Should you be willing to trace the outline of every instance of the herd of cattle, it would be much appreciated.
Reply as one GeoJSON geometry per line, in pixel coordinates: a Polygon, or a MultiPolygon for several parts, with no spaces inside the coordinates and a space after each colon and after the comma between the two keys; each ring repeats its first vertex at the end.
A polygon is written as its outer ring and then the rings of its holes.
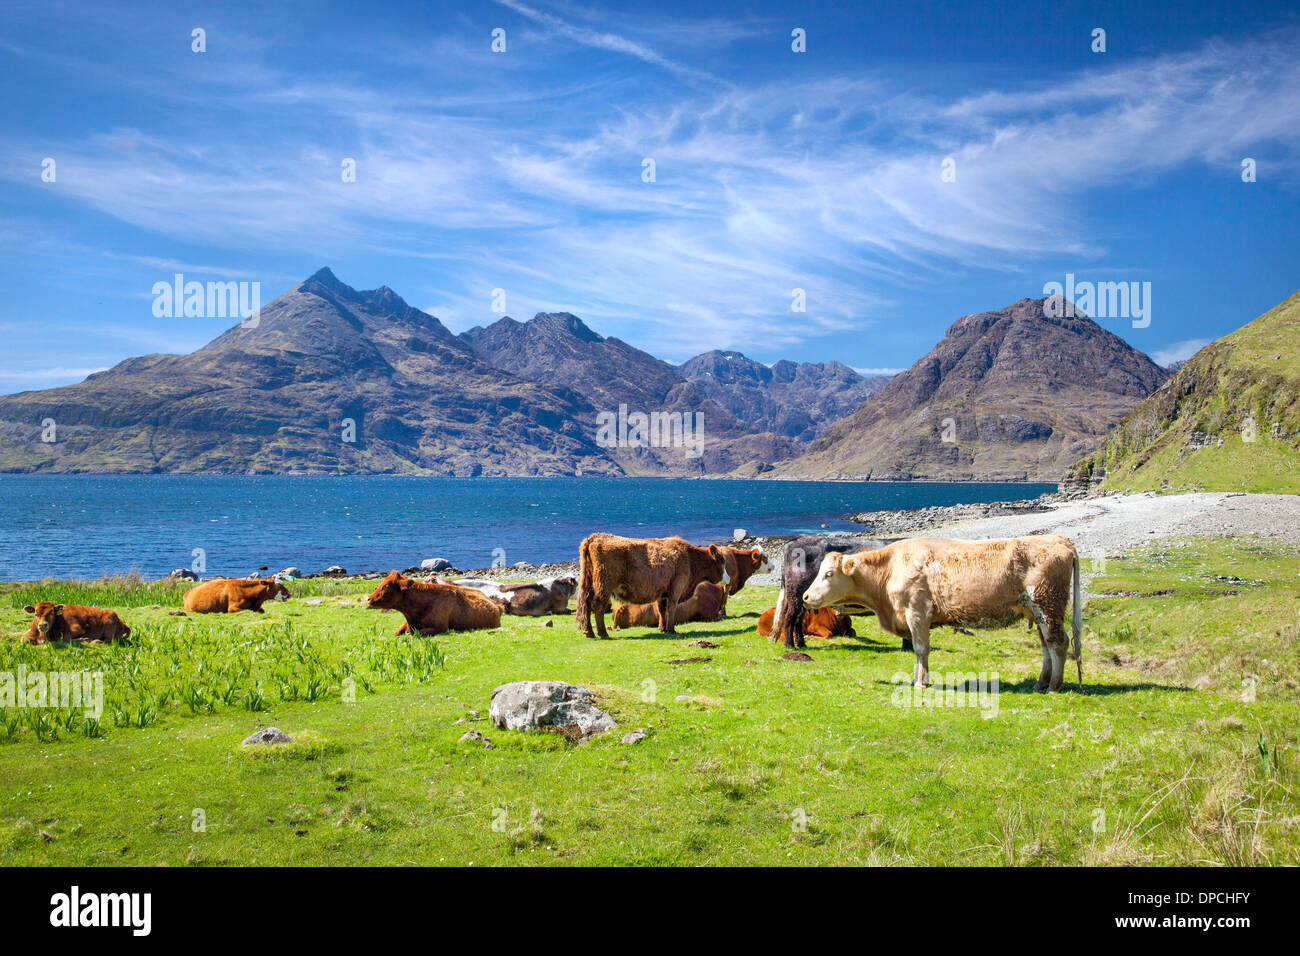
{"type": "MultiPolygon", "coordinates": [[[[796,537],[782,551],[778,602],[759,617],[758,632],[793,648],[805,646],[805,636],[855,635],[849,614],[873,614],[883,630],[903,638],[903,647],[915,653],[914,683],[927,686],[931,627],[1000,626],[1022,617],[1038,634],[1043,654],[1038,690],[1060,690],[1066,657],[1081,658],[1081,606],[1078,556],[1070,539],[1045,535],[975,542],[928,537],[893,541],[825,536],[796,537]],[[1066,609],[1073,602],[1070,639],[1065,630],[1066,609]]],[[[611,610],[615,628],[651,626],[672,634],[677,623],[719,620],[726,615],[727,598],[737,593],[754,574],[770,570],[763,550],[693,545],[679,537],[635,539],[597,532],[581,542],[578,577],[555,577],[519,585],[465,577],[454,582],[435,576],[421,582],[392,570],[367,597],[367,607],[400,611],[405,620],[396,633],[440,634],[449,631],[498,628],[503,614],[537,616],[568,613],[568,602],[576,593],[576,622],[584,637],[608,639],[605,617],[611,610]]],[[[37,644],[50,640],[116,641],[130,637],[130,629],[112,610],[47,602],[24,608],[35,617],[23,639],[37,644]]],[[[182,605],[187,613],[262,612],[264,602],[291,597],[280,580],[255,578],[207,580],[186,592],[182,605]]]]}

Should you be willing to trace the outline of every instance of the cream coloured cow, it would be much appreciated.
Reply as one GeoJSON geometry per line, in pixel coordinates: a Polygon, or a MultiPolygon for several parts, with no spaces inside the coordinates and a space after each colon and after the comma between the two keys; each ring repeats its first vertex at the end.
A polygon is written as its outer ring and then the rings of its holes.
{"type": "Polygon", "coordinates": [[[1081,605],[1078,556],[1071,540],[1063,536],[1049,535],[984,541],[926,538],[905,539],[881,548],[851,554],[827,553],[803,598],[806,607],[865,606],[873,610],[884,630],[911,639],[916,657],[914,685],[927,686],[930,626],[940,624],[974,626],[1003,625],[1020,616],[1037,623],[1042,649],[1042,669],[1036,687],[1037,691],[1060,691],[1066,656],[1076,659],[1081,686],[1081,605]],[[1064,614],[1073,597],[1072,648],[1067,649],[1064,614]]]}

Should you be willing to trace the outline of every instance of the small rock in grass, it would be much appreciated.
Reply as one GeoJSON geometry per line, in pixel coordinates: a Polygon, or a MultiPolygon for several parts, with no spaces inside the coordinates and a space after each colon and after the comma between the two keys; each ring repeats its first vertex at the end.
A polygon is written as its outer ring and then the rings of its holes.
{"type": "Polygon", "coordinates": [[[275,727],[268,727],[249,736],[243,741],[243,745],[270,744],[285,743],[292,742],[292,737],[275,727]]]}
{"type": "Polygon", "coordinates": [[[687,646],[696,646],[708,649],[715,649],[722,646],[704,639],[699,639],[688,642],[687,646]]]}
{"type": "Polygon", "coordinates": [[[672,665],[678,665],[696,663],[706,663],[711,661],[712,657],[693,657],[691,658],[672,660],[666,662],[672,665]]]}
{"type": "Polygon", "coordinates": [[[542,626],[546,628],[550,628],[554,627],[554,622],[549,619],[544,622],[542,626]]]}
{"type": "Polygon", "coordinates": [[[623,737],[621,743],[630,745],[634,744],[647,737],[647,734],[643,731],[637,730],[628,733],[623,737]]]}
{"type": "Polygon", "coordinates": [[[320,605],[324,602],[320,599],[313,599],[301,602],[302,604],[315,606],[316,605],[320,605]]]}
{"type": "Polygon", "coordinates": [[[783,660],[796,661],[810,661],[814,659],[811,656],[802,652],[792,652],[781,655],[783,660]]]}
{"type": "Polygon", "coordinates": [[[532,731],[544,730],[557,731],[574,740],[581,740],[617,726],[611,716],[592,704],[593,694],[587,689],[560,681],[522,681],[499,686],[492,691],[489,712],[492,722],[501,729],[532,731]]]}
{"type": "Polygon", "coordinates": [[[470,730],[461,736],[458,742],[462,742],[470,741],[481,742],[484,747],[490,749],[494,747],[492,741],[476,730],[470,730]]]}
{"type": "Polygon", "coordinates": [[[675,698],[675,702],[689,702],[693,700],[693,697],[689,695],[680,695],[675,698]]]}

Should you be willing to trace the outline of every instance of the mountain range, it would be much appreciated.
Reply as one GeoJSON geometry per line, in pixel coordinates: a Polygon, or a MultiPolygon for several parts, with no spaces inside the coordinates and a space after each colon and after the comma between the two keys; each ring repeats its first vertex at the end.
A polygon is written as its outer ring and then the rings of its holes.
{"type": "MultiPolygon", "coordinates": [[[[355,291],[325,267],[262,309],[256,327],[237,325],[190,355],[150,355],[129,359],[73,385],[0,397],[0,471],[270,473],[421,473],[459,475],[724,475],[747,463],[780,461],[800,452],[806,439],[878,385],[840,364],[782,363],[766,375],[751,372],[733,396],[706,371],[712,352],[678,368],[615,338],[601,337],[570,313],[540,314],[526,323],[509,318],[457,335],[389,289],[355,291]],[[611,446],[597,435],[598,415],[619,413],[699,414],[704,421],[702,455],[682,447],[611,446]]],[[[734,352],[739,366],[763,367],[734,352]]]]}

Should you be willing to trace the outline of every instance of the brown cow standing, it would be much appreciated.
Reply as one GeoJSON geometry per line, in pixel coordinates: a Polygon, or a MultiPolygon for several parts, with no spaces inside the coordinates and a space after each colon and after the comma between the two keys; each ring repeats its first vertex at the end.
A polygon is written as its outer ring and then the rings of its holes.
{"type": "Polygon", "coordinates": [[[1060,691],[1065,661],[1068,655],[1080,662],[1082,617],[1078,556],[1071,539],[1056,534],[984,541],[931,538],[906,539],[877,549],[850,554],[827,553],[802,599],[807,607],[866,606],[876,614],[884,631],[912,638],[916,660],[914,683],[918,688],[928,685],[929,631],[934,624],[969,625],[1004,624],[1025,615],[1038,623],[1043,665],[1036,687],[1037,691],[1060,691]],[[1072,648],[1067,649],[1065,613],[1073,598],[1072,648]]]}
{"type": "MultiPolygon", "coordinates": [[[[770,567],[765,554],[760,548],[744,549],[723,545],[720,549],[724,557],[726,569],[730,579],[725,592],[728,597],[738,593],[753,574],[770,572],[770,567]]],[[[724,615],[726,610],[726,601],[724,597],[723,607],[724,615]]]]}
{"type": "Polygon", "coordinates": [[[247,610],[264,613],[262,604],[282,594],[287,600],[292,595],[277,579],[246,579],[222,579],[203,583],[187,591],[183,600],[183,608],[189,613],[231,613],[247,610]]]}
{"type": "MultiPolygon", "coordinates": [[[[803,614],[802,629],[804,635],[816,638],[824,639],[834,636],[856,636],[850,616],[832,608],[821,608],[807,611],[803,614]]],[[[783,636],[774,632],[775,619],[777,608],[773,607],[763,612],[759,619],[757,629],[760,636],[771,637],[775,640],[780,640],[783,636]]]]}
{"type": "Polygon", "coordinates": [[[441,634],[450,630],[472,630],[499,628],[502,608],[477,590],[444,583],[429,583],[412,580],[394,570],[387,575],[367,598],[368,607],[400,610],[406,621],[395,633],[441,634]]]}
{"type": "MultiPolygon", "coordinates": [[[[703,622],[715,622],[722,619],[726,590],[720,585],[702,580],[696,587],[692,595],[678,604],[674,623],[703,622]]],[[[657,626],[658,621],[657,604],[629,604],[619,603],[614,605],[612,617],[614,628],[643,627],[657,626]]]]}
{"type": "Polygon", "coordinates": [[[22,639],[29,644],[43,644],[46,640],[65,641],[111,642],[128,638],[131,632],[115,611],[85,606],[56,604],[46,601],[24,607],[25,612],[35,617],[22,639]]]}
{"type": "Polygon", "coordinates": [[[596,630],[601,639],[609,639],[604,618],[615,598],[630,604],[653,603],[656,607],[658,629],[665,633],[673,633],[677,606],[684,596],[692,593],[700,581],[726,584],[729,580],[723,555],[715,544],[705,548],[693,546],[679,537],[634,539],[596,532],[581,543],[579,561],[579,585],[575,616],[580,631],[588,638],[593,638],[591,616],[596,616],[596,630]]]}

